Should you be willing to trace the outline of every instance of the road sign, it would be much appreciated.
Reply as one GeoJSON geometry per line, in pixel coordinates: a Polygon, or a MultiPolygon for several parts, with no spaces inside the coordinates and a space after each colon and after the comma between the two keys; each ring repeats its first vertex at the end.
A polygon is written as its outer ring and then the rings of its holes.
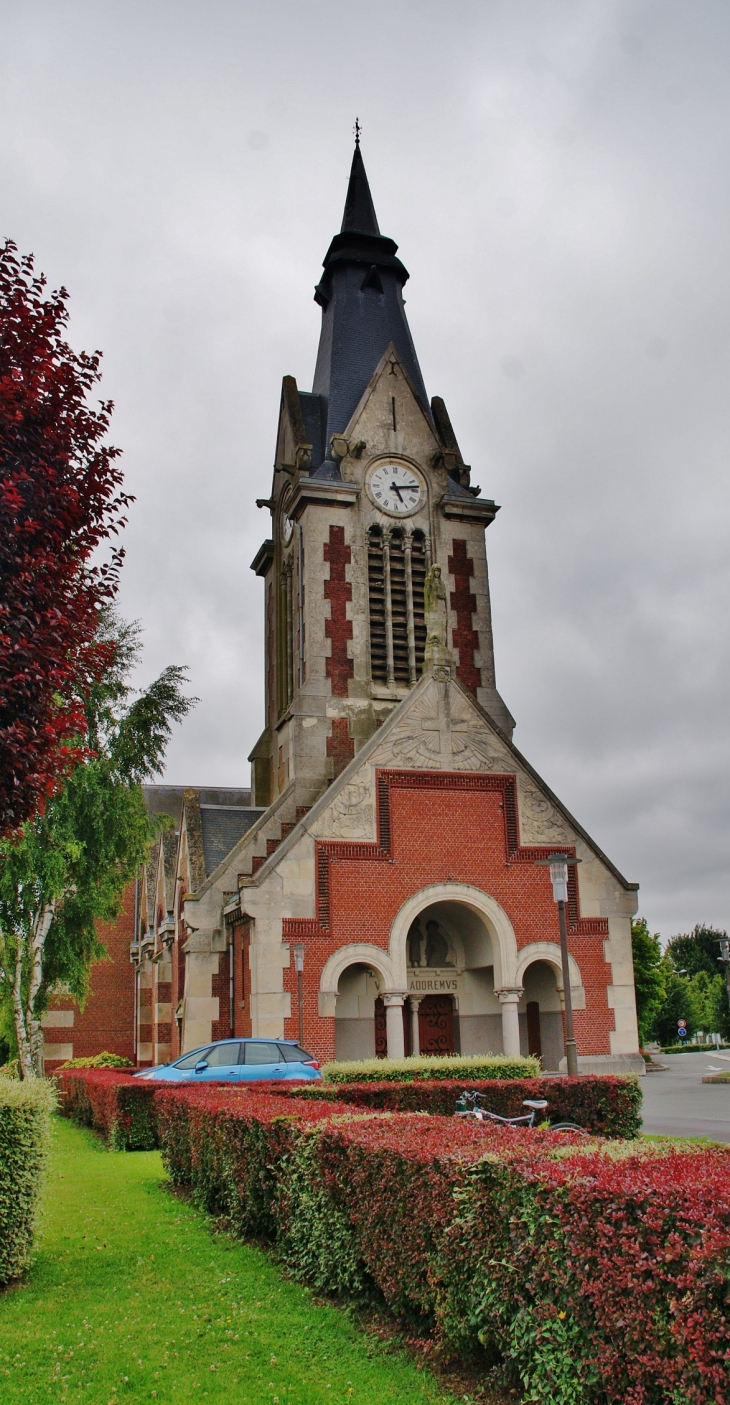
{"type": "Polygon", "coordinates": [[[678,1019],[678,1029],[681,1030],[686,1029],[686,1021],[683,1019],[678,1019]]]}

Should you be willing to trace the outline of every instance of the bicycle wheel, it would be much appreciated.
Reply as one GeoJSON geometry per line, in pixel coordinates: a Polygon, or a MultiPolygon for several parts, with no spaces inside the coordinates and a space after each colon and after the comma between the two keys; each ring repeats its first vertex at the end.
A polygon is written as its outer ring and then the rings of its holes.
{"type": "Polygon", "coordinates": [[[589,1135],[588,1131],[584,1128],[578,1125],[568,1121],[561,1121],[550,1126],[550,1130],[554,1132],[564,1132],[579,1133],[585,1136],[589,1135]]]}

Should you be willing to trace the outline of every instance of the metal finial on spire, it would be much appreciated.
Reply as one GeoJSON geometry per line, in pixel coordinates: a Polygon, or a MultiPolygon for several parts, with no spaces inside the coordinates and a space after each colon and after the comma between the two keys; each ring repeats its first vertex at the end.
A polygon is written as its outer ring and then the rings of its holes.
{"type": "Polygon", "coordinates": [[[356,117],[354,128],[355,144],[358,148],[360,144],[360,137],[362,128],[358,118],[356,117]]]}

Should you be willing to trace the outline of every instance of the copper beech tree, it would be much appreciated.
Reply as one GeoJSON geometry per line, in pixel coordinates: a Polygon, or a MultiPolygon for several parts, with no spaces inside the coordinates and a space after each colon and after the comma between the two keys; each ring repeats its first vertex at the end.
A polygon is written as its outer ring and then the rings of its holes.
{"type": "Polygon", "coordinates": [[[122,552],[113,542],[107,563],[91,564],[92,555],[101,543],[119,533],[130,498],[122,492],[117,450],[103,443],[109,424],[112,402],[89,403],[89,394],[100,379],[100,355],[73,351],[64,338],[68,321],[67,292],[62,288],[47,295],[45,278],[35,272],[32,257],[20,257],[14,244],[7,240],[0,253],[0,835],[17,829],[40,807],[79,760],[78,741],[87,726],[81,699],[111,661],[97,635],[100,611],[116,591],[122,552]]]}

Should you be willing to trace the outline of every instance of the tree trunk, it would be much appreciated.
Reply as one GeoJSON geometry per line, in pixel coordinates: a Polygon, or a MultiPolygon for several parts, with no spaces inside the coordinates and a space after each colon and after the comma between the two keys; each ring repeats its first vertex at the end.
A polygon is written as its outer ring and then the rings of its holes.
{"type": "Polygon", "coordinates": [[[38,1077],[44,1077],[43,1050],[43,1033],[41,1023],[35,1009],[36,1001],[43,977],[43,960],[45,941],[53,919],[55,908],[55,902],[45,906],[38,915],[35,923],[32,944],[32,964],[26,1008],[25,1018],[32,1072],[38,1077]]]}
{"type": "Polygon", "coordinates": [[[18,1050],[19,1070],[21,1078],[26,1079],[33,1076],[33,1070],[30,1046],[28,1038],[22,996],[23,943],[19,937],[16,954],[15,971],[12,990],[12,994],[14,1021],[18,1050]]]}

